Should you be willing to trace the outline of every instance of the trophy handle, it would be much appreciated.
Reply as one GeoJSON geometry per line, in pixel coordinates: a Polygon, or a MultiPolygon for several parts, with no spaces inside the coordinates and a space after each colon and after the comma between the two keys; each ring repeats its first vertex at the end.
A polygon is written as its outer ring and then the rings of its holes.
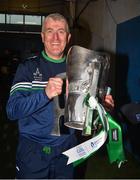
{"type": "Polygon", "coordinates": [[[64,80],[64,84],[62,89],[62,93],[58,96],[55,96],[53,100],[54,102],[54,126],[52,130],[51,135],[60,136],[61,132],[60,134],[60,125],[61,121],[60,123],[62,117],[64,117],[65,100],[66,88],[65,81],[66,77],[66,73],[62,73],[55,76],[58,77],[59,77],[64,80]]]}

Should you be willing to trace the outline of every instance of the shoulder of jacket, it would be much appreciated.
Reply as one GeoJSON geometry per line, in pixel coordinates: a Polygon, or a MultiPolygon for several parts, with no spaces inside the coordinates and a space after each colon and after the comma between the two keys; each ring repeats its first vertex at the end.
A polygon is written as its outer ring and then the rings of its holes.
{"type": "Polygon", "coordinates": [[[33,57],[29,57],[23,60],[22,63],[26,65],[27,64],[38,63],[40,59],[38,56],[31,56],[33,57]]]}
{"type": "Polygon", "coordinates": [[[31,56],[26,59],[27,60],[33,59],[33,60],[38,58],[38,56],[34,55],[35,56],[31,56]]]}

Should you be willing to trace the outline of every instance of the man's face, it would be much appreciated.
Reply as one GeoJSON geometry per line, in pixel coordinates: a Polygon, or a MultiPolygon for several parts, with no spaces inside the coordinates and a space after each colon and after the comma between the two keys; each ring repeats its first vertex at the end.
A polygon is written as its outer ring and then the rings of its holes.
{"type": "Polygon", "coordinates": [[[43,44],[44,42],[45,51],[49,57],[50,57],[57,60],[58,59],[59,59],[63,56],[63,52],[66,46],[66,45],[69,41],[71,35],[70,34],[66,32],[66,25],[65,21],[61,20],[54,20],[51,18],[49,18],[46,23],[45,26],[45,31],[41,33],[42,39],[43,44]]]}

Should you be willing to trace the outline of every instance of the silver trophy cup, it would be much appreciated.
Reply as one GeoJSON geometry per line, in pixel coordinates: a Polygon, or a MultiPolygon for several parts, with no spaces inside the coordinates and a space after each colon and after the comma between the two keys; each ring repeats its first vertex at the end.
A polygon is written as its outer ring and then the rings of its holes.
{"type": "Polygon", "coordinates": [[[103,90],[105,85],[105,79],[106,79],[105,75],[108,71],[109,67],[109,62],[107,57],[101,53],[78,46],[74,46],[70,48],[70,49],[67,56],[67,67],[68,89],[68,95],[65,106],[65,125],[71,128],[82,130],[84,129],[84,125],[86,121],[87,113],[87,108],[88,110],[86,103],[85,103],[87,95],[93,96],[98,98],[98,96],[102,97],[104,92],[103,90]]]}
{"type": "Polygon", "coordinates": [[[68,54],[67,55],[67,65],[66,74],[64,73],[57,76],[61,77],[64,80],[68,82],[68,85],[66,89],[65,93],[63,97],[64,103],[65,104],[62,108],[60,105],[60,96],[54,98],[54,109],[55,113],[54,118],[55,116],[54,127],[52,133],[52,135],[61,135],[59,126],[60,124],[61,118],[63,115],[64,123],[65,127],[68,127],[80,130],[83,130],[86,123],[87,118],[87,114],[88,108],[85,102],[88,95],[93,96],[97,98],[101,98],[104,96],[105,92],[105,88],[109,66],[109,57],[107,54],[101,53],[91,50],[78,46],[72,46],[69,50],[68,54]]]}

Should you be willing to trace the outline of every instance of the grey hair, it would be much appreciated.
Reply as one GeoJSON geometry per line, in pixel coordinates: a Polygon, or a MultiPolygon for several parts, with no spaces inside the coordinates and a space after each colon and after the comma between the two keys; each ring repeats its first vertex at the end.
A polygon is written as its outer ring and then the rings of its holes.
{"type": "Polygon", "coordinates": [[[42,32],[46,31],[45,30],[45,24],[47,21],[47,20],[51,18],[51,19],[55,20],[64,21],[66,25],[66,30],[69,34],[70,31],[67,19],[62,15],[58,13],[51,13],[53,14],[48,14],[50,15],[46,16],[42,25],[42,32]]]}

